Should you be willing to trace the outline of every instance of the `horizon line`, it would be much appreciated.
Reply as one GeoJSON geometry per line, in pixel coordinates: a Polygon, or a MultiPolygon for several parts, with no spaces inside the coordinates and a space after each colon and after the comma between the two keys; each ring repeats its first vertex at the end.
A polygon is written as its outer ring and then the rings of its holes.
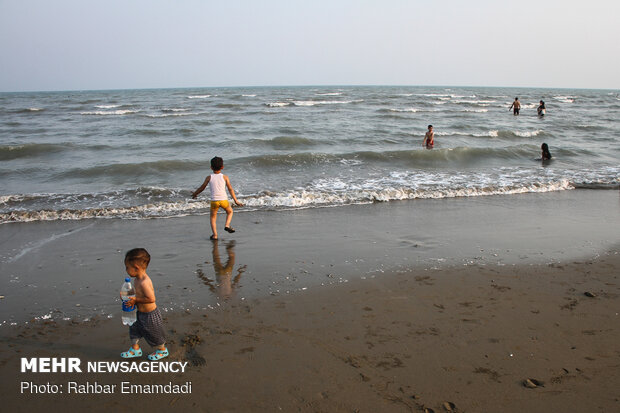
{"type": "Polygon", "coordinates": [[[518,86],[491,86],[469,85],[433,85],[379,84],[301,84],[297,85],[263,85],[209,86],[147,87],[126,88],[78,89],[58,89],[26,90],[12,90],[0,91],[0,93],[12,94],[13,93],[52,93],[75,92],[98,92],[121,91],[160,90],[212,89],[273,88],[310,88],[314,87],[319,88],[333,88],[372,87],[400,87],[423,88],[468,88],[523,89],[539,89],[576,90],[590,90],[613,91],[620,91],[620,89],[610,88],[565,87],[518,86]]]}

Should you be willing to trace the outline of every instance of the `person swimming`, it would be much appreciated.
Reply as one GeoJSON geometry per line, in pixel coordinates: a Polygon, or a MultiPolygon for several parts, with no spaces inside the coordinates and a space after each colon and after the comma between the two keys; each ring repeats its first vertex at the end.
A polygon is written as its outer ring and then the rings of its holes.
{"type": "Polygon", "coordinates": [[[542,153],[542,160],[550,160],[552,157],[551,153],[550,153],[548,145],[546,143],[542,143],[541,147],[542,153]]]}

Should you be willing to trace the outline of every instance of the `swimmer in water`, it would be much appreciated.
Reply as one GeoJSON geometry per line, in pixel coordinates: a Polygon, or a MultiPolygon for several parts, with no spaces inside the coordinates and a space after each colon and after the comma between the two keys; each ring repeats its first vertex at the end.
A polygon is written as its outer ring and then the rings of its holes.
{"type": "Polygon", "coordinates": [[[542,153],[542,161],[549,160],[552,158],[552,155],[551,155],[547,144],[546,143],[542,143],[541,147],[542,153]]]}

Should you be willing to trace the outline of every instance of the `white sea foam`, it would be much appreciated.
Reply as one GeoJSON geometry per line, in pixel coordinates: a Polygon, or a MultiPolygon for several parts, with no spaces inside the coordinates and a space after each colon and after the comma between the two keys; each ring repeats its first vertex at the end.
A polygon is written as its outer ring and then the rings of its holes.
{"type": "Polygon", "coordinates": [[[96,108],[101,109],[111,109],[116,108],[122,106],[118,104],[111,104],[109,105],[95,105],[96,108]]]}
{"type": "Polygon", "coordinates": [[[456,131],[447,131],[435,132],[435,136],[463,136],[486,137],[498,137],[500,131],[496,130],[491,130],[487,132],[480,132],[476,133],[456,131]]]}
{"type": "Polygon", "coordinates": [[[266,103],[266,106],[271,107],[283,107],[288,106],[292,104],[292,102],[275,102],[271,103],[266,103]]]}
{"type": "Polygon", "coordinates": [[[326,100],[322,101],[293,101],[294,106],[310,106],[323,105],[344,104],[348,104],[352,103],[363,102],[363,100],[355,100],[335,101],[326,100]]]}
{"type": "Polygon", "coordinates": [[[574,103],[575,96],[553,96],[553,100],[554,99],[562,103],[574,103]]]}
{"type": "Polygon", "coordinates": [[[521,137],[533,137],[537,136],[541,133],[545,131],[541,130],[536,130],[534,131],[514,131],[514,134],[521,137]]]}
{"type": "Polygon", "coordinates": [[[120,115],[125,115],[129,114],[138,113],[141,111],[139,110],[117,110],[115,111],[102,111],[82,112],[79,114],[84,115],[99,115],[103,116],[120,115]]]}
{"type": "Polygon", "coordinates": [[[328,93],[316,93],[316,95],[321,96],[338,96],[342,95],[342,92],[330,92],[328,93]]]}
{"type": "Polygon", "coordinates": [[[156,118],[175,117],[186,116],[199,115],[199,113],[189,112],[182,112],[180,113],[176,112],[178,113],[173,113],[153,114],[147,114],[144,116],[151,118],[156,118]]]}
{"type": "Polygon", "coordinates": [[[186,97],[189,99],[206,99],[211,97],[214,95],[210,95],[209,94],[205,95],[192,95],[186,97]]]}
{"type": "MultiPolygon", "coordinates": [[[[542,192],[572,189],[569,180],[543,176],[537,180],[531,181],[532,171],[527,170],[502,168],[501,172],[494,174],[457,174],[445,173],[395,172],[383,177],[354,181],[346,179],[318,179],[306,187],[275,192],[267,191],[251,195],[244,195],[238,191],[238,196],[247,207],[244,211],[260,209],[307,208],[411,199],[440,198],[533,192],[542,192]]],[[[181,200],[179,201],[159,202],[127,207],[107,207],[80,209],[48,210],[27,211],[19,210],[0,214],[0,223],[67,220],[80,220],[98,218],[145,219],[207,214],[209,210],[209,201],[195,201],[181,200]]],[[[41,243],[24,248],[10,260],[17,260],[27,252],[42,245],[74,232],[55,235],[41,243]]],[[[342,159],[341,164],[351,166],[362,164],[360,160],[342,159]]]]}
{"type": "Polygon", "coordinates": [[[428,94],[415,94],[415,96],[432,97],[446,97],[450,98],[452,96],[449,94],[442,94],[430,93],[428,94]]]}
{"type": "Polygon", "coordinates": [[[455,101],[455,103],[462,104],[473,104],[481,106],[489,106],[489,104],[497,102],[494,100],[457,100],[459,101],[455,101]]]}
{"type": "Polygon", "coordinates": [[[414,113],[419,111],[419,109],[413,108],[405,108],[401,109],[395,108],[393,108],[389,110],[393,112],[410,112],[414,113]]]}
{"type": "Polygon", "coordinates": [[[242,97],[255,97],[258,95],[254,94],[242,94],[242,97]]]}

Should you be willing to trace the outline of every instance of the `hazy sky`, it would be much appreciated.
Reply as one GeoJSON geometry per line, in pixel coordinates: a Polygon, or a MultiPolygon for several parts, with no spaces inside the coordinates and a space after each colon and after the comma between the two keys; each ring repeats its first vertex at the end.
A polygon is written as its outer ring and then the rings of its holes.
{"type": "Polygon", "coordinates": [[[307,1],[285,0],[104,0],[0,0],[0,91],[64,90],[222,86],[317,85],[416,85],[620,88],[620,0],[567,1],[563,0],[468,0],[317,0],[307,1]]]}

